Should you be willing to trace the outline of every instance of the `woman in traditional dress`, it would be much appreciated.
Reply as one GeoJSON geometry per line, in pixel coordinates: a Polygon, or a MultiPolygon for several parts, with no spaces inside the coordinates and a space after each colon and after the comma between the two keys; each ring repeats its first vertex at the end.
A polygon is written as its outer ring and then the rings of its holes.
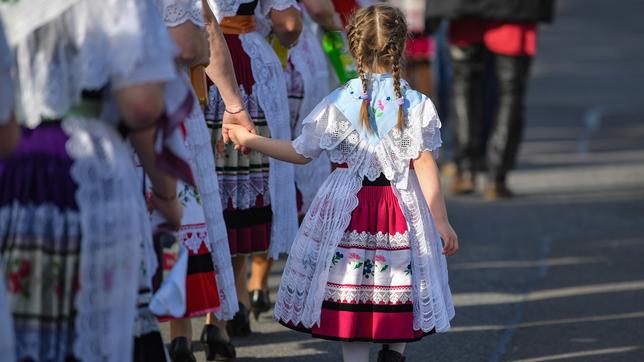
{"type": "Polygon", "coordinates": [[[174,196],[177,176],[191,184],[192,176],[182,149],[176,115],[191,111],[192,96],[185,82],[181,81],[174,62],[175,50],[152,0],[114,0],[97,2],[88,0],[21,0],[0,4],[0,14],[5,22],[9,43],[15,51],[16,79],[20,89],[21,133],[18,145],[0,164],[0,261],[8,287],[8,304],[13,316],[17,358],[21,361],[166,361],[166,355],[156,320],[147,307],[150,296],[150,275],[155,270],[154,260],[146,257],[151,246],[150,224],[129,151],[116,126],[121,121],[153,184],[152,206],[172,225],[179,227],[182,209],[174,196]]]}
{"type": "MultiPolygon", "coordinates": [[[[222,94],[214,86],[210,90],[210,98],[206,114],[208,125],[211,129],[222,201],[235,274],[240,311],[227,326],[228,332],[234,336],[241,336],[250,334],[249,316],[251,304],[249,289],[267,293],[267,279],[271,263],[267,256],[275,258],[288,250],[297,229],[297,217],[294,188],[285,185],[294,185],[293,166],[265,157],[258,153],[235,149],[233,145],[224,145],[222,138],[222,122],[227,115],[233,115],[245,109],[249,112],[258,134],[267,135],[280,139],[291,139],[291,134],[288,119],[288,101],[284,75],[279,60],[265,38],[257,31],[255,14],[256,10],[271,20],[273,31],[284,46],[290,46],[297,40],[301,27],[301,21],[295,0],[208,0],[211,8],[220,25],[234,61],[234,69],[244,103],[233,108],[223,102],[222,94]],[[247,283],[247,258],[253,255],[252,277],[247,283]]],[[[210,79],[220,70],[211,64],[206,70],[210,79]]]]}

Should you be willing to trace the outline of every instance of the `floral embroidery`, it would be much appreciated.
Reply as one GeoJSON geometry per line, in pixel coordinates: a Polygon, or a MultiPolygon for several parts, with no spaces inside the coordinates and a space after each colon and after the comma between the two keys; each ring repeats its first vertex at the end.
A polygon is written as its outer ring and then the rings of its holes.
{"type": "Polygon", "coordinates": [[[370,260],[368,259],[364,261],[363,276],[368,279],[370,276],[374,276],[374,263],[370,260]]]}
{"type": "Polygon", "coordinates": [[[361,266],[362,268],[363,262],[361,261],[361,257],[357,254],[352,252],[352,253],[349,254],[349,259],[351,260],[350,265],[353,265],[353,269],[355,270],[360,268],[361,266]]]}
{"type": "Polygon", "coordinates": [[[178,198],[184,207],[189,203],[190,199],[195,199],[196,202],[200,205],[201,205],[201,198],[199,194],[195,189],[191,187],[186,184],[183,184],[183,188],[179,193],[178,198]]]}
{"type": "Polygon", "coordinates": [[[344,254],[343,254],[338,251],[336,251],[336,252],[332,259],[332,264],[335,265],[343,258],[344,258],[344,254]]]}
{"type": "Polygon", "coordinates": [[[389,267],[389,266],[386,262],[386,258],[382,255],[376,255],[374,258],[375,262],[375,265],[379,272],[383,272],[387,270],[389,267]]]}
{"type": "Polygon", "coordinates": [[[8,271],[8,288],[11,293],[16,294],[20,294],[24,298],[30,298],[30,292],[28,286],[29,282],[32,272],[32,265],[31,261],[25,260],[14,260],[14,261],[8,271]]]}

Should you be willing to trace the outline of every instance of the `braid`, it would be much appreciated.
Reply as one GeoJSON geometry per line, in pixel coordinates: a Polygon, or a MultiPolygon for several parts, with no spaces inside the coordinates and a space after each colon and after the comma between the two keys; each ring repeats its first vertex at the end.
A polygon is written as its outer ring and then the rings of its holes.
{"type": "Polygon", "coordinates": [[[357,68],[362,85],[363,94],[360,115],[362,125],[368,131],[372,131],[369,119],[369,109],[370,101],[367,95],[369,85],[365,73],[380,68],[390,68],[392,73],[394,90],[398,107],[398,113],[397,128],[402,129],[405,123],[404,113],[403,98],[401,87],[401,66],[407,31],[407,27],[403,13],[398,9],[390,6],[379,4],[360,9],[355,15],[347,29],[351,52],[355,59],[357,68]]]}

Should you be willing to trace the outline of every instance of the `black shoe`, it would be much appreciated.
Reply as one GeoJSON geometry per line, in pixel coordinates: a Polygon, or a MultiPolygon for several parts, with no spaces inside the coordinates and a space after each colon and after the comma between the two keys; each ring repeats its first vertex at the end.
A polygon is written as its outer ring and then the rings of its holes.
{"type": "Polygon", "coordinates": [[[403,362],[405,361],[405,357],[400,353],[392,350],[390,350],[388,345],[384,344],[379,352],[378,357],[378,362],[403,362]]]}
{"type": "Polygon", "coordinates": [[[230,337],[245,337],[251,334],[249,312],[247,308],[241,303],[239,303],[239,311],[235,315],[232,320],[228,321],[226,328],[228,333],[230,337]]]}
{"type": "Polygon", "coordinates": [[[236,357],[236,351],[234,345],[231,344],[230,341],[226,341],[222,335],[221,331],[216,325],[205,325],[202,331],[200,340],[204,347],[207,361],[225,361],[234,360],[236,357]]]}
{"type": "Polygon", "coordinates": [[[169,352],[172,362],[196,362],[196,359],[192,351],[191,342],[185,337],[177,337],[172,340],[169,348],[169,352]]]}
{"type": "Polygon", "coordinates": [[[272,308],[268,290],[257,289],[249,292],[251,303],[251,310],[254,316],[255,320],[258,320],[260,314],[267,312],[272,308]]]}

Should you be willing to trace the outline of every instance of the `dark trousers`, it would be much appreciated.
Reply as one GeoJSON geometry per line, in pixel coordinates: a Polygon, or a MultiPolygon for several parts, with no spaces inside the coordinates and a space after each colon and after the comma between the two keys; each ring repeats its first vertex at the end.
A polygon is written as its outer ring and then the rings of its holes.
{"type": "Polygon", "coordinates": [[[508,172],[514,166],[524,126],[525,93],[532,59],[530,56],[506,56],[489,52],[482,43],[462,48],[451,45],[450,49],[453,71],[452,102],[452,123],[454,160],[460,172],[468,171],[475,173],[486,168],[491,181],[504,183],[508,172]],[[483,130],[483,82],[487,60],[492,54],[497,82],[498,102],[489,140],[485,142],[483,130]]]}

